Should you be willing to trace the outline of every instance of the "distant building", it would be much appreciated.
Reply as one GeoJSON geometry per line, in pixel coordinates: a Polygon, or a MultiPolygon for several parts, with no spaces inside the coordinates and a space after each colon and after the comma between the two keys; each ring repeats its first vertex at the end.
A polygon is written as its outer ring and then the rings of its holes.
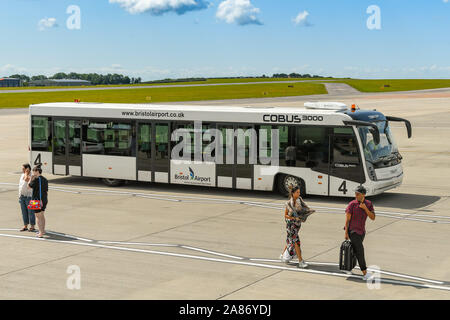
{"type": "Polygon", "coordinates": [[[16,78],[0,78],[0,87],[20,87],[21,85],[21,80],[16,78]]]}
{"type": "Polygon", "coordinates": [[[43,80],[38,80],[30,81],[29,86],[89,86],[93,84],[89,81],[85,80],[71,79],[47,79],[43,80]]]}

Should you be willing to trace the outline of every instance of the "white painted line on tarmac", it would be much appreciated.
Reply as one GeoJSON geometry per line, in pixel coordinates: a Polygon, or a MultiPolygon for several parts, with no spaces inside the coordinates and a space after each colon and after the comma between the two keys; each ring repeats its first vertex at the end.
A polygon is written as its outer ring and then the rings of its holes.
{"type": "MultiPolygon", "coordinates": [[[[401,278],[405,278],[413,280],[417,280],[419,281],[426,282],[443,285],[445,283],[443,282],[419,277],[411,276],[403,274],[386,271],[380,270],[374,270],[370,268],[366,270],[370,271],[393,276],[401,278]]],[[[336,263],[313,262],[308,261],[307,260],[307,264],[311,265],[324,266],[332,266],[337,267],[340,265],[336,263]]],[[[278,260],[274,259],[258,259],[254,258],[256,259],[248,259],[252,261],[271,262],[282,262],[279,258],[278,260]]],[[[297,262],[290,261],[289,264],[297,264],[297,262]]],[[[357,266],[355,266],[356,269],[361,269],[357,266]]]]}
{"type": "MultiPolygon", "coordinates": [[[[86,195],[91,195],[106,196],[117,196],[114,194],[106,194],[99,192],[84,192],[81,194],[86,195]]],[[[54,190],[57,191],[61,191],[59,190],[54,190]]]]}
{"type": "MultiPolygon", "coordinates": [[[[217,262],[240,265],[244,265],[258,267],[295,272],[299,272],[345,278],[349,278],[362,279],[362,276],[344,274],[333,272],[328,272],[315,270],[294,268],[263,264],[241,261],[229,260],[223,259],[181,254],[159,251],[148,250],[113,246],[82,242],[72,242],[42,238],[21,236],[14,235],[0,234],[1,237],[17,238],[50,242],[93,247],[123,251],[143,253],[183,258],[194,259],[206,261],[217,262]]],[[[414,287],[434,289],[448,291],[450,291],[450,287],[410,282],[385,279],[381,278],[380,282],[405,285],[414,287]]]]}
{"type": "MultiPolygon", "coordinates": [[[[172,244],[157,244],[153,243],[137,242],[115,241],[99,241],[96,243],[105,244],[130,245],[135,245],[163,247],[178,247],[201,252],[208,253],[214,255],[222,256],[240,260],[244,260],[244,258],[240,257],[208,250],[197,248],[191,246],[172,244]]],[[[390,275],[398,277],[403,278],[438,284],[444,284],[444,282],[419,277],[411,276],[403,274],[380,270],[381,271],[368,269],[370,271],[376,271],[382,274],[390,275]]],[[[50,231],[47,231],[47,233],[69,237],[83,241],[93,242],[94,240],[68,235],[67,234],[50,231]]],[[[249,261],[272,262],[278,263],[282,260],[276,259],[250,258],[249,261]]],[[[335,263],[313,262],[307,262],[311,265],[326,266],[339,266],[335,263]]],[[[2,228],[0,231],[17,231],[17,229],[7,228],[2,228]]],[[[295,264],[295,262],[290,261],[291,264],[295,264]]],[[[355,268],[360,269],[357,265],[355,268]]]]}
{"type": "MultiPolygon", "coordinates": [[[[419,281],[432,283],[439,284],[444,284],[444,282],[435,280],[412,276],[404,274],[397,273],[386,271],[380,270],[376,270],[369,268],[367,268],[368,271],[377,272],[381,274],[384,274],[413,280],[417,280],[419,281]]],[[[340,265],[336,263],[311,262],[306,262],[311,265],[326,266],[334,266],[338,267],[340,265]]],[[[355,268],[360,269],[359,266],[355,266],[355,268]]]]}
{"type": "Polygon", "coordinates": [[[193,247],[182,245],[179,247],[183,248],[196,251],[207,253],[215,255],[227,257],[240,260],[243,260],[244,258],[236,256],[234,256],[226,254],[216,252],[203,249],[193,247]]]}
{"type": "Polygon", "coordinates": [[[151,243],[133,242],[115,241],[97,241],[97,243],[104,244],[108,244],[127,245],[131,245],[146,246],[150,246],[169,247],[179,247],[179,245],[175,244],[163,244],[151,243]]]}
{"type": "MultiPolygon", "coordinates": [[[[430,223],[445,224],[450,224],[450,221],[442,221],[436,220],[422,219],[406,217],[407,216],[419,216],[430,217],[432,216],[422,215],[417,215],[413,213],[408,214],[404,214],[401,216],[396,216],[396,213],[385,214],[379,213],[377,210],[376,215],[378,216],[402,220],[408,220],[422,222],[430,223]]],[[[318,210],[315,211],[318,213],[335,214],[339,214],[343,215],[344,210],[340,208],[339,212],[334,209],[316,209],[320,207],[312,206],[310,207],[318,210]]],[[[261,205],[245,203],[247,205],[272,209],[277,210],[282,210],[282,207],[274,207],[265,205],[261,205]]],[[[450,219],[450,217],[441,217],[446,219],[450,219]]]]}
{"type": "Polygon", "coordinates": [[[90,242],[94,242],[94,240],[83,238],[67,234],[63,233],[56,232],[52,231],[46,231],[46,233],[56,235],[70,238],[75,239],[82,241],[90,242]]]}
{"type": "Polygon", "coordinates": [[[161,197],[141,195],[136,194],[135,197],[145,198],[150,199],[163,201],[178,202],[182,202],[182,200],[176,199],[169,199],[161,197]]]}
{"type": "MultiPolygon", "coordinates": [[[[81,194],[83,190],[90,191],[99,192],[111,195],[132,195],[138,197],[175,202],[187,202],[189,201],[181,199],[194,199],[196,200],[190,200],[190,202],[197,201],[225,202],[226,203],[236,203],[250,206],[254,206],[277,210],[282,210],[284,204],[257,202],[231,199],[211,198],[184,196],[161,194],[150,194],[122,191],[115,191],[102,189],[61,187],[50,187],[51,190],[66,192],[72,192],[66,190],[81,190],[73,193],[81,194]]],[[[448,216],[433,216],[411,213],[405,213],[385,211],[378,211],[377,209],[376,214],[383,217],[395,219],[406,220],[429,223],[440,224],[450,224],[450,221],[439,221],[439,219],[450,219],[448,216]],[[437,220],[421,219],[406,216],[434,218],[438,218],[437,220]]],[[[322,213],[331,213],[340,214],[343,212],[343,208],[316,206],[311,206],[312,208],[317,209],[317,212],[322,213]]],[[[17,184],[9,183],[0,183],[0,185],[9,185],[18,186],[17,184]]]]}
{"type": "Polygon", "coordinates": [[[97,243],[106,244],[128,245],[150,246],[161,247],[176,247],[183,248],[189,250],[197,251],[207,253],[213,255],[222,256],[240,260],[243,260],[244,258],[214,251],[208,250],[203,249],[190,246],[175,244],[148,243],[138,242],[115,241],[97,241],[97,243]]]}
{"type": "Polygon", "coordinates": [[[251,258],[248,260],[253,261],[269,262],[281,262],[281,260],[279,259],[272,259],[256,258],[251,258]]]}
{"type": "Polygon", "coordinates": [[[77,194],[81,194],[81,192],[79,191],[73,191],[61,189],[54,189],[55,191],[69,193],[77,194]]]}

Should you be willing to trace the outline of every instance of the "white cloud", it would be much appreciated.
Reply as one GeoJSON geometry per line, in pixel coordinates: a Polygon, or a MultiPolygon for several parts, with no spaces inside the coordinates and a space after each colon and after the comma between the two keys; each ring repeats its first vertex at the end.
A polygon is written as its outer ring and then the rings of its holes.
{"type": "Polygon", "coordinates": [[[56,27],[58,26],[56,22],[56,18],[43,18],[45,19],[41,19],[38,23],[38,27],[40,31],[43,31],[47,29],[56,27]]]}
{"type": "Polygon", "coordinates": [[[226,22],[230,24],[235,23],[239,25],[244,25],[253,24],[262,25],[262,23],[256,16],[260,11],[260,9],[255,7],[251,4],[250,0],[225,0],[220,3],[216,15],[217,18],[226,22]]]}
{"type": "Polygon", "coordinates": [[[11,64],[5,64],[7,65],[0,66],[0,77],[7,76],[14,74],[18,74],[27,73],[28,71],[27,69],[23,67],[19,67],[11,64]]]}
{"type": "Polygon", "coordinates": [[[443,0],[444,3],[448,3],[450,0],[443,0]]]}
{"type": "Polygon", "coordinates": [[[109,3],[117,3],[127,11],[132,14],[137,14],[145,12],[148,12],[153,15],[161,15],[168,12],[174,12],[181,15],[189,11],[200,10],[208,8],[209,2],[205,0],[109,0],[109,3]]]}
{"type": "Polygon", "coordinates": [[[311,26],[311,25],[307,19],[308,15],[309,17],[309,12],[305,10],[305,11],[300,12],[293,20],[294,24],[296,25],[307,26],[311,26]]]}
{"type": "Polygon", "coordinates": [[[111,68],[115,70],[119,70],[123,69],[121,65],[119,64],[113,64],[112,63],[111,68]]]}

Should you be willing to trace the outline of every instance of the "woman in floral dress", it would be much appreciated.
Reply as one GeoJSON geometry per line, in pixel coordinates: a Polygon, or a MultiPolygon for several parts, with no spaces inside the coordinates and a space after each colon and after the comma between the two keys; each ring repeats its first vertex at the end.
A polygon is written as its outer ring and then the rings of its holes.
{"type": "Polygon", "coordinates": [[[290,187],[289,199],[286,203],[285,208],[285,214],[286,228],[287,234],[286,245],[281,258],[285,262],[289,262],[294,256],[296,254],[299,260],[298,268],[305,268],[309,265],[302,259],[300,244],[301,245],[299,238],[299,231],[301,227],[302,219],[298,217],[298,212],[301,212],[302,208],[308,210],[308,215],[315,211],[309,208],[300,196],[300,189],[298,186],[292,187],[290,187]]]}

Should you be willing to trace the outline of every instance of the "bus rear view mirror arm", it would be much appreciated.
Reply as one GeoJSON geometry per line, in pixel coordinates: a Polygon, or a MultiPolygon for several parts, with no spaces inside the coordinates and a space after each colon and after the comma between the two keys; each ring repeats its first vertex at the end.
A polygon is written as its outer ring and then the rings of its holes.
{"type": "Polygon", "coordinates": [[[372,134],[374,139],[374,142],[377,146],[380,142],[380,134],[377,125],[369,122],[352,120],[347,120],[349,121],[343,121],[343,122],[345,125],[361,127],[362,126],[369,127],[372,129],[370,130],[372,134]]]}
{"type": "Polygon", "coordinates": [[[404,122],[407,128],[408,138],[411,138],[412,136],[412,127],[410,121],[409,121],[405,119],[396,117],[386,116],[386,120],[389,121],[400,122],[404,122]]]}

